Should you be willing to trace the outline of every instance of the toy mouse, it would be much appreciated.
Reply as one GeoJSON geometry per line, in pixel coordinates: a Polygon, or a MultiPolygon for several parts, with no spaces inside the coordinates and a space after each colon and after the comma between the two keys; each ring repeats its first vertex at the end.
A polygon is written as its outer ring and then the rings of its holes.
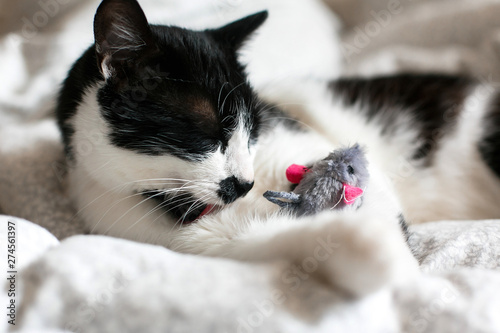
{"type": "Polygon", "coordinates": [[[287,169],[286,176],[291,183],[298,184],[292,192],[284,192],[268,191],[263,194],[265,198],[285,209],[291,210],[297,216],[313,215],[327,209],[342,209],[348,207],[356,209],[361,206],[363,190],[367,186],[369,175],[365,155],[362,148],[357,144],[351,147],[343,148],[333,151],[324,159],[317,162],[310,168],[294,164],[287,169]]]}

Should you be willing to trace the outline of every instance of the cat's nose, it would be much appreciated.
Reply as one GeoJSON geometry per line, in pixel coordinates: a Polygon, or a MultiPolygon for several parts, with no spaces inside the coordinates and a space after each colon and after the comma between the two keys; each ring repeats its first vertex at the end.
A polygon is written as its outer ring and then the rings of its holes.
{"type": "Polygon", "coordinates": [[[242,181],[239,180],[234,176],[225,179],[220,182],[219,186],[220,188],[218,194],[221,199],[227,204],[234,202],[237,199],[244,196],[253,188],[254,182],[242,181]]]}

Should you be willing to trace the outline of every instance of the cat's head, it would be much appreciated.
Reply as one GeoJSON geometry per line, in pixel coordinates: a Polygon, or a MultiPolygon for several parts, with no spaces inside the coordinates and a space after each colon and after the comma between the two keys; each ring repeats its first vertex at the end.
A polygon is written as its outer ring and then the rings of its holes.
{"type": "Polygon", "coordinates": [[[76,163],[86,164],[90,174],[110,187],[128,184],[133,192],[152,195],[164,201],[166,207],[177,213],[177,217],[189,220],[213,205],[228,204],[243,196],[252,188],[254,180],[253,161],[253,148],[259,134],[260,126],[259,102],[248,82],[243,67],[237,60],[237,53],[246,40],[267,19],[267,12],[260,12],[216,29],[196,31],[175,27],[150,25],[136,0],[104,0],[97,11],[94,22],[95,44],[95,57],[101,76],[95,95],[99,116],[97,121],[82,109],[74,122],[76,141],[80,133],[96,128],[107,135],[94,148],[92,152],[76,163]]]}

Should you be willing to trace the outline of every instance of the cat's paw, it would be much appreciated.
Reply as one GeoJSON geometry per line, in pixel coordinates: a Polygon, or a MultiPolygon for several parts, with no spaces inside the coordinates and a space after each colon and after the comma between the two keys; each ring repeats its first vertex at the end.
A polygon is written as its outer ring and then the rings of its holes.
{"type": "Polygon", "coordinates": [[[407,245],[396,221],[386,220],[363,215],[338,215],[322,214],[317,217],[321,226],[316,229],[316,235],[308,238],[305,252],[313,256],[301,258],[303,269],[313,258],[318,264],[316,275],[336,287],[344,290],[353,295],[361,296],[377,290],[387,285],[398,284],[418,274],[418,266],[407,245]]]}

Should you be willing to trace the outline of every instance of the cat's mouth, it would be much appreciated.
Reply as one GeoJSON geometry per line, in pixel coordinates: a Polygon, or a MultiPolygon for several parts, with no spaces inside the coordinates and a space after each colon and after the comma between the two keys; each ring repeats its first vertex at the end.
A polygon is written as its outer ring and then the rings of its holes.
{"type": "Polygon", "coordinates": [[[188,193],[182,193],[175,195],[169,195],[160,190],[154,190],[152,191],[148,191],[141,193],[149,199],[155,201],[155,210],[160,210],[175,218],[178,223],[183,224],[189,224],[195,222],[204,216],[218,211],[221,208],[212,204],[205,203],[188,193]]]}

